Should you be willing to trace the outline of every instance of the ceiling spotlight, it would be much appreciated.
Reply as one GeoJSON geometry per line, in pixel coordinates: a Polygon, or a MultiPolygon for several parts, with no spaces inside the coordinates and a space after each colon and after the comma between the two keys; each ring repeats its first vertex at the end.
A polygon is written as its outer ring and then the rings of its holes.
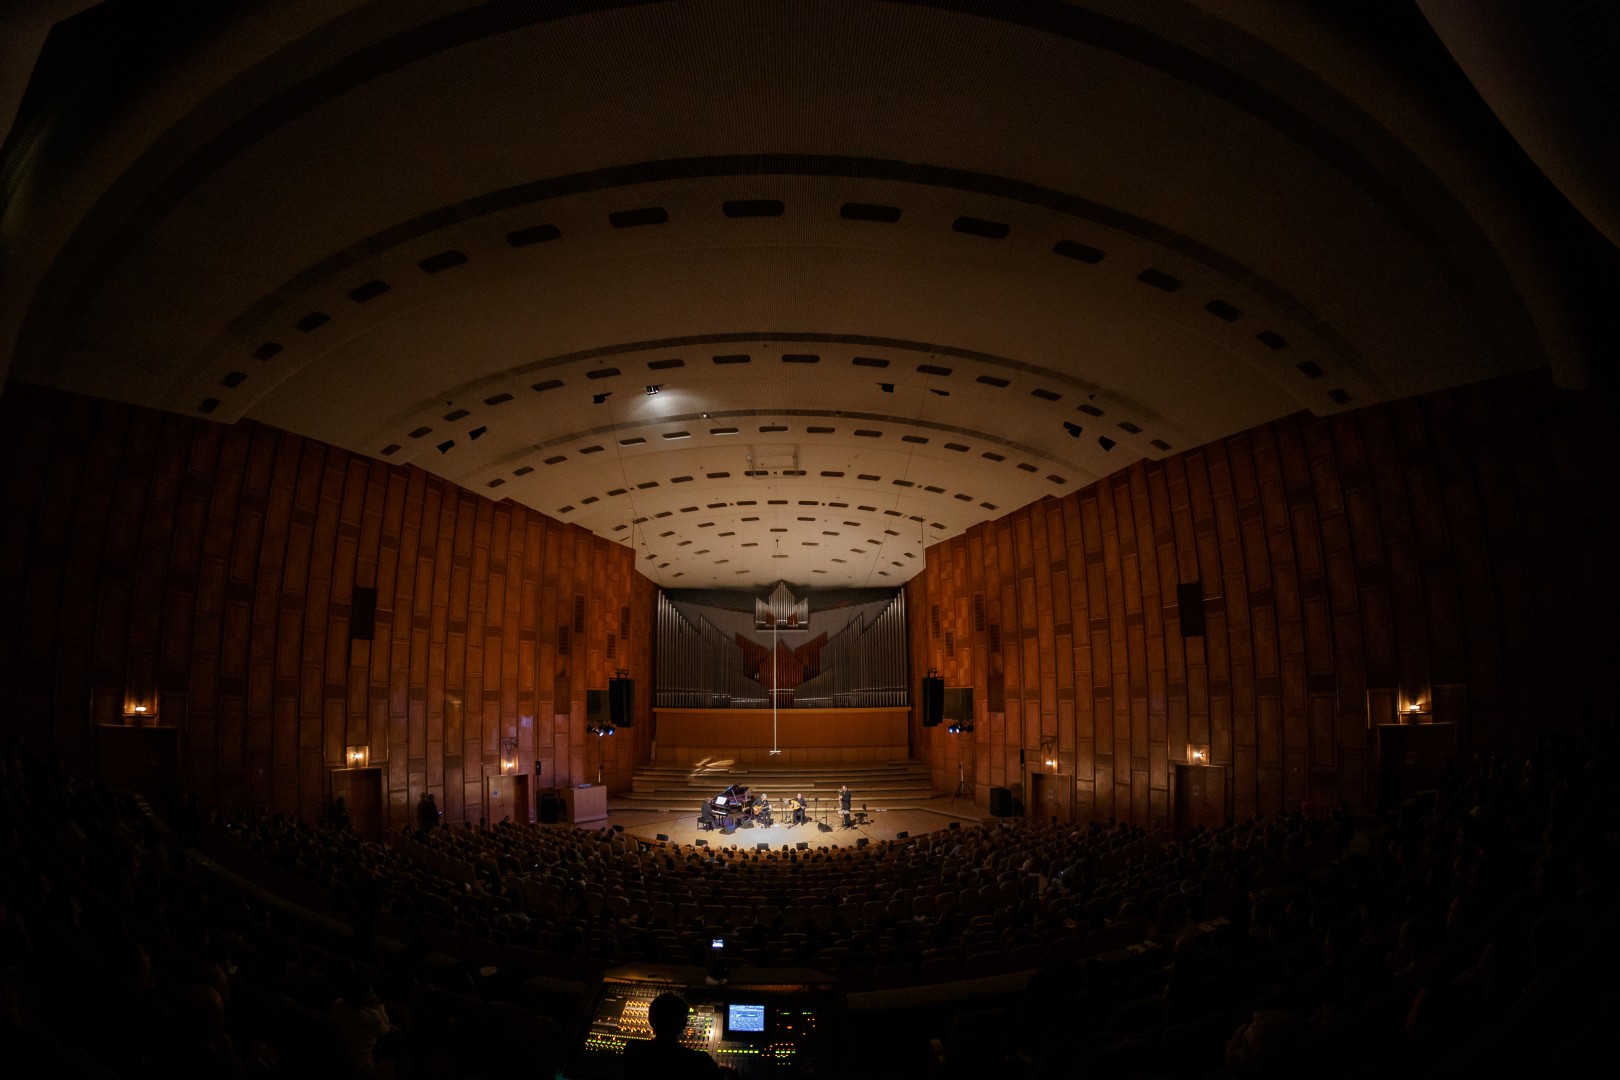
{"type": "Polygon", "coordinates": [[[1064,421],[1063,427],[1071,437],[1077,438],[1081,435],[1083,430],[1082,426],[1072,422],[1064,421]]]}
{"type": "Polygon", "coordinates": [[[880,389],[886,393],[892,393],[894,390],[894,384],[890,383],[879,383],[880,389]]]}
{"type": "Polygon", "coordinates": [[[1098,437],[1098,443],[1104,451],[1111,451],[1115,445],[1115,441],[1105,436],[1098,437]]]}
{"type": "Polygon", "coordinates": [[[651,384],[646,386],[646,395],[651,396],[655,395],[660,392],[661,386],[660,384],[651,384]]]}
{"type": "Polygon", "coordinates": [[[947,397],[949,396],[949,391],[935,388],[930,388],[930,392],[938,396],[947,397]]]}
{"type": "Polygon", "coordinates": [[[594,404],[603,404],[611,395],[612,391],[608,391],[595,394],[591,397],[594,404]]]}
{"type": "Polygon", "coordinates": [[[481,425],[480,427],[473,429],[468,433],[470,439],[475,441],[484,435],[487,431],[487,427],[481,425]]]}
{"type": "Polygon", "coordinates": [[[454,440],[447,440],[437,445],[438,451],[442,454],[447,453],[455,444],[454,440]]]}

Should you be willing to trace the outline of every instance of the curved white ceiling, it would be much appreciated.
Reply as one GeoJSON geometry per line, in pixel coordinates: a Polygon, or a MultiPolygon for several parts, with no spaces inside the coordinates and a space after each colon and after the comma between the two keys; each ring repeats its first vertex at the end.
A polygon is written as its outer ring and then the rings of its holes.
{"type": "Polygon", "coordinates": [[[1535,214],[1519,205],[1480,140],[1348,38],[1290,6],[1248,5],[1217,18],[1190,4],[836,3],[484,4],[277,4],[153,34],[93,10],[51,41],[8,147],[0,319],[13,377],[230,422],[244,416],[431,473],[634,545],[642,571],[665,586],[752,586],[782,578],[826,587],[898,585],[920,569],[925,546],[1039,498],[1064,494],[1137,461],[1187,449],[1301,409],[1322,414],[1539,365],[1579,379],[1578,329],[1535,214]],[[89,64],[87,25],[108,54],[89,64]]]}

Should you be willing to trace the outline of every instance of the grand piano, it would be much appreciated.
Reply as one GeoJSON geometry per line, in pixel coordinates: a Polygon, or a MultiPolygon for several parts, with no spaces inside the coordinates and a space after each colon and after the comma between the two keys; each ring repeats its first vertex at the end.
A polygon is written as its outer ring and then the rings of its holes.
{"type": "Polygon", "coordinates": [[[752,817],[757,799],[750,795],[746,785],[730,785],[719,796],[710,801],[710,809],[714,818],[715,825],[724,831],[730,831],[747,819],[752,817]]]}

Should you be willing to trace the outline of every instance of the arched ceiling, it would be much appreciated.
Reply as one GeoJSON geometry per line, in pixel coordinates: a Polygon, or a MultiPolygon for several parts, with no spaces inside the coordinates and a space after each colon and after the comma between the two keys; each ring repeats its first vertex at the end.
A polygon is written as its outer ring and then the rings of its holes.
{"type": "Polygon", "coordinates": [[[898,585],[921,568],[926,546],[1027,503],[1300,410],[1322,414],[1541,365],[1573,384],[1583,378],[1579,320],[1539,215],[1504,178],[1496,149],[1361,39],[1297,4],[935,2],[368,3],[310,0],[152,17],[153,4],[104,4],[56,26],[6,146],[0,324],[14,378],[230,422],[248,417],[522,503],[635,548],[644,574],[667,587],[751,587],[781,578],[826,587],[898,585]]]}

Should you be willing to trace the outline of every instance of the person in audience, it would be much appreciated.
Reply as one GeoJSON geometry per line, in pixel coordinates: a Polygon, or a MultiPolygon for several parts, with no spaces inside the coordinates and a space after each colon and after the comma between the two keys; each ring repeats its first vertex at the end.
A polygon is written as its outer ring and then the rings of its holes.
{"type": "Polygon", "coordinates": [[[435,796],[430,792],[425,792],[418,803],[417,811],[418,825],[425,830],[430,830],[438,827],[442,818],[442,813],[436,804],[435,796]]]}

